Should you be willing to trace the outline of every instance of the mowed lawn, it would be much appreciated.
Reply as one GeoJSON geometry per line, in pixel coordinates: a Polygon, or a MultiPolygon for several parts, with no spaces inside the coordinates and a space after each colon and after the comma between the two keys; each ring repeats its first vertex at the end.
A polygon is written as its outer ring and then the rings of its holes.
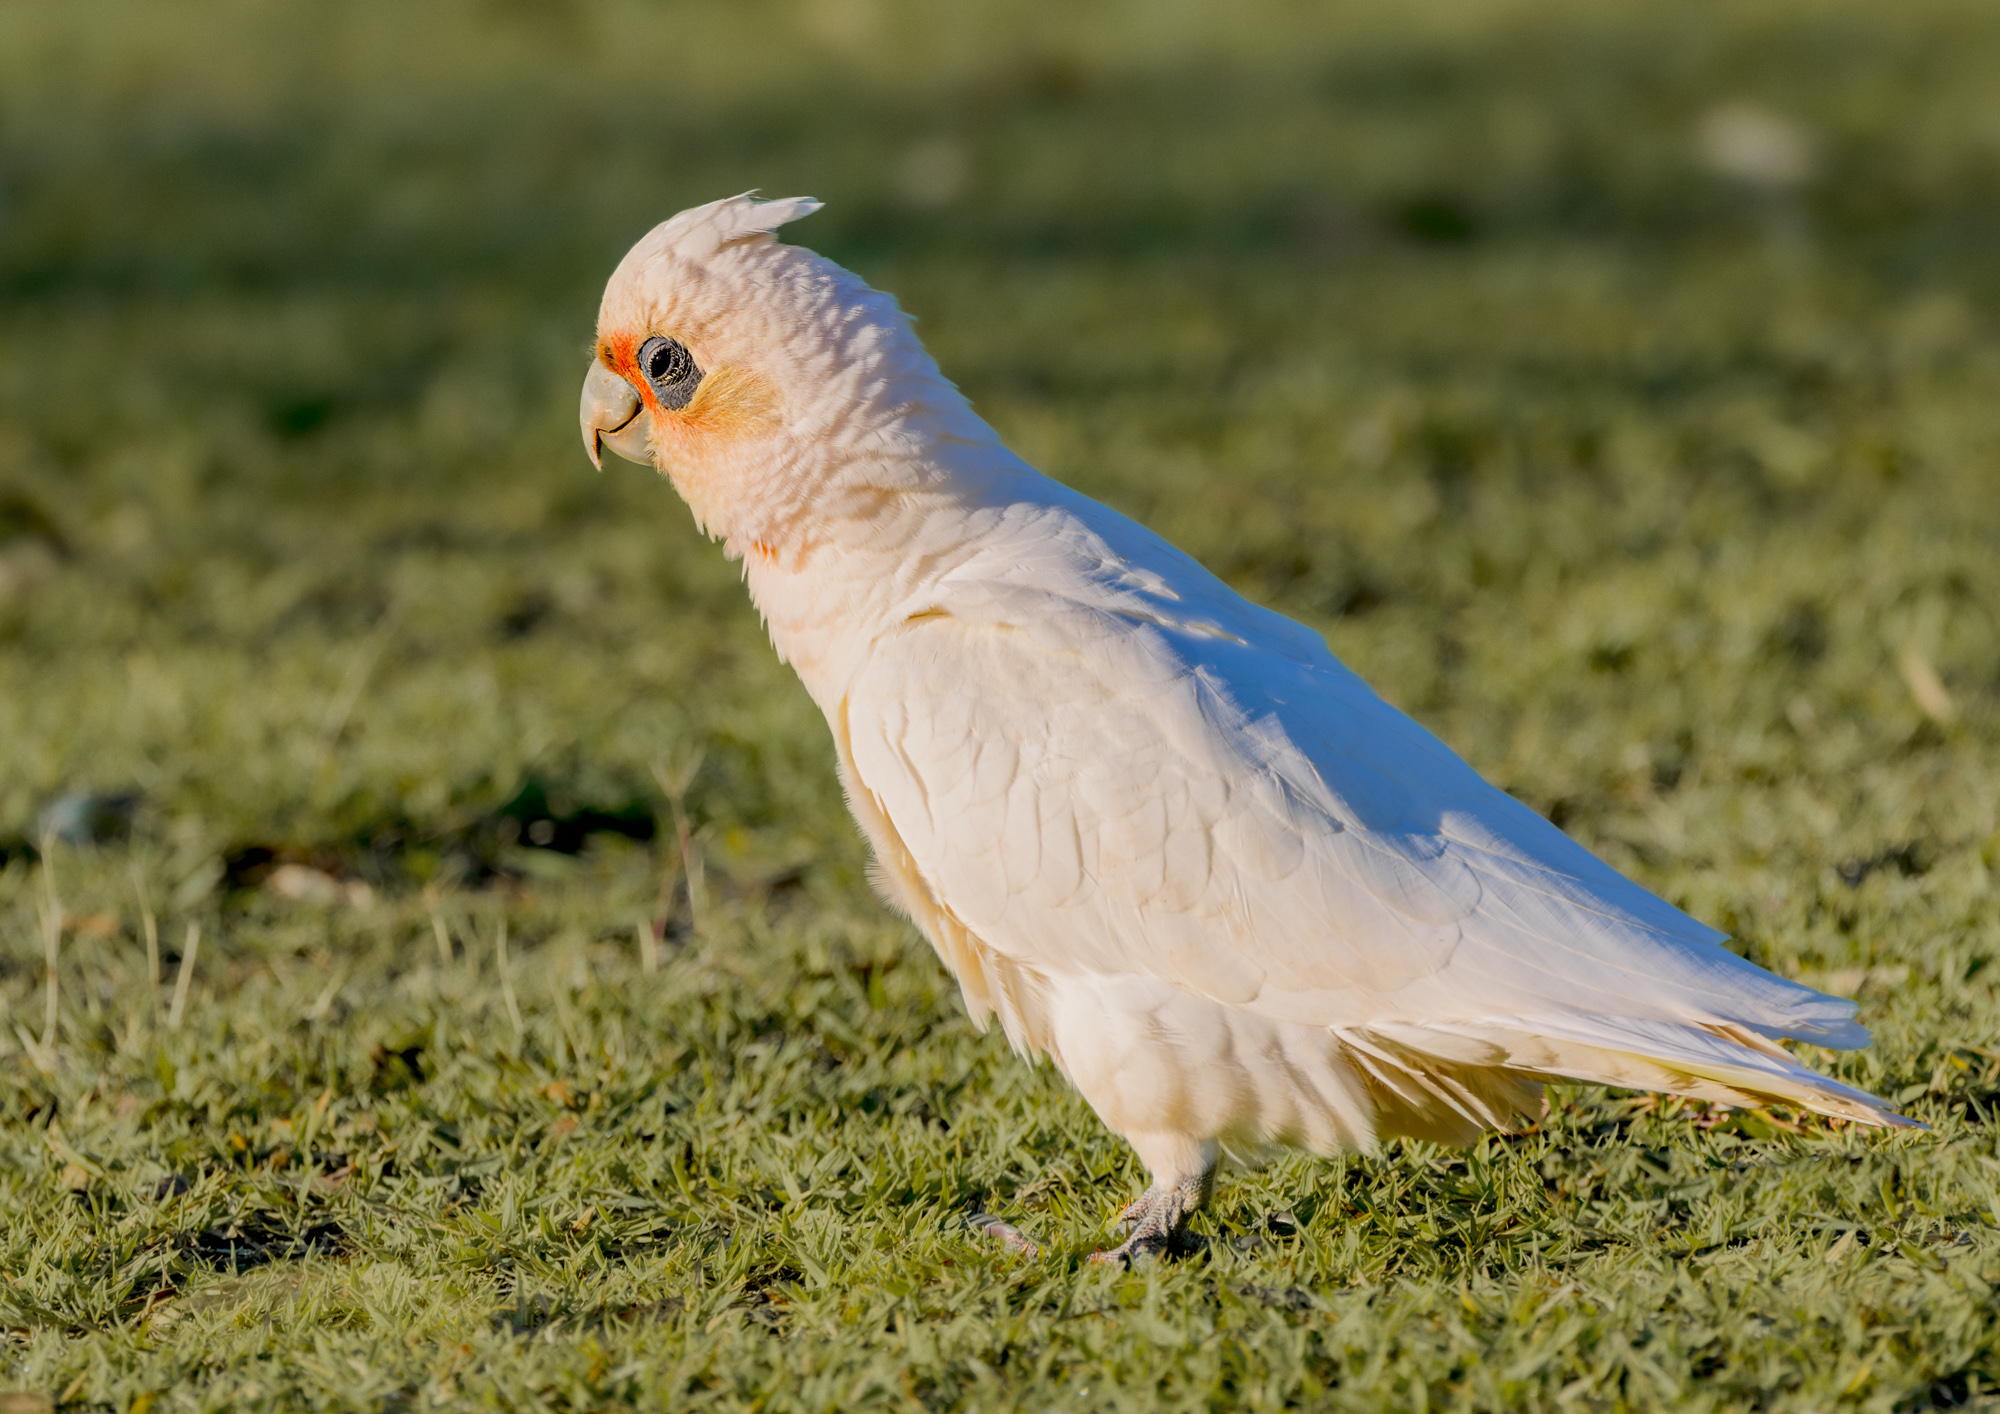
{"type": "Polygon", "coordinates": [[[2000,1406],[2000,1003],[2000,23],[1987,0],[1482,0],[1231,6],[441,0],[436,6],[77,0],[0,10],[0,1332],[0,1410],[365,1409],[1914,1409],[2000,1406]],[[873,897],[816,710],[771,653],[736,576],[656,476],[583,459],[574,414],[602,279],[632,239],[677,208],[754,187],[829,203],[789,232],[899,294],[947,371],[1024,456],[1171,536],[1249,596],[1296,616],[1488,775],[1772,969],[1859,998],[1874,1048],[1809,1058],[1929,1124],[1905,1135],[1560,1086],[1536,1131],[1461,1152],[1398,1142],[1363,1157],[1251,1156],[1227,1170],[1193,1255],[1124,1274],[1084,1261],[1145,1176],[1058,1077],[972,1029],[929,948],[873,897]],[[967,1233],[984,1208],[1043,1241],[1030,1261],[967,1233]]]}

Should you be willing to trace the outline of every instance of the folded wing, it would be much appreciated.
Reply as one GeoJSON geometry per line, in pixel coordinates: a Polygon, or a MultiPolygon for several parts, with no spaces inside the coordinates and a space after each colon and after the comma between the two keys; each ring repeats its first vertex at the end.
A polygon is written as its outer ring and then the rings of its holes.
{"type": "Polygon", "coordinates": [[[1769,1042],[1787,1036],[1844,1048],[1867,1043],[1851,1004],[1770,975],[1720,946],[1721,936],[1621,876],[1476,773],[1327,654],[1230,626],[1015,584],[960,595],[880,639],[847,695],[846,729],[854,783],[894,829],[926,891],[972,938],[1038,976],[1138,974],[1277,1019],[1372,1036],[1390,1049],[1479,1050],[1497,1065],[1736,1099],[1771,1096],[1883,1122],[1879,1101],[1801,1068],[1769,1042]]]}

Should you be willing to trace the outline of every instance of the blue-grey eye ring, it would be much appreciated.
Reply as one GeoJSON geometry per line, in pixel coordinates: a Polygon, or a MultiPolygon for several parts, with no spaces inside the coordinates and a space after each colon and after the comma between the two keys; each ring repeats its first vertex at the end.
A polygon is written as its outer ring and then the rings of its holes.
{"type": "Polygon", "coordinates": [[[691,401],[703,375],[687,348],[676,340],[656,336],[646,341],[639,350],[638,364],[660,404],[668,409],[682,409],[691,401]]]}

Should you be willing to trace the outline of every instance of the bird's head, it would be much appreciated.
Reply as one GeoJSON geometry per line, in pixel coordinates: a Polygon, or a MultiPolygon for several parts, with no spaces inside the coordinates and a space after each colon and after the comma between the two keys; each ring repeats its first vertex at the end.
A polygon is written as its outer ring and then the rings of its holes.
{"type": "Polygon", "coordinates": [[[819,209],[810,197],[760,202],[743,195],[684,211],[648,233],[625,256],[607,284],[580,410],[583,441],[594,464],[605,448],[666,473],[707,532],[725,539],[734,552],[788,541],[864,506],[869,497],[908,488],[924,480],[927,446],[992,438],[919,344],[893,299],[813,252],[774,240],[775,228],[819,209]]]}

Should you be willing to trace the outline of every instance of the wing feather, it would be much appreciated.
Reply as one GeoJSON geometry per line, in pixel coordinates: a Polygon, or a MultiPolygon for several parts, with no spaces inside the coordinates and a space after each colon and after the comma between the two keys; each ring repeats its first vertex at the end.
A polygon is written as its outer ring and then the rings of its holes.
{"type": "Polygon", "coordinates": [[[1052,590],[983,585],[879,638],[847,691],[849,768],[878,803],[935,900],[989,948],[1042,976],[1140,974],[1279,1019],[1333,1027],[1573,1015],[1742,1026],[1753,1032],[1856,1044],[1851,1005],[1766,974],[1717,945],[1721,936],[1631,883],[1478,775],[1331,658],[1288,635],[1275,650],[1257,645],[1257,625],[1179,627],[1161,610],[1134,615],[1052,590]]]}

